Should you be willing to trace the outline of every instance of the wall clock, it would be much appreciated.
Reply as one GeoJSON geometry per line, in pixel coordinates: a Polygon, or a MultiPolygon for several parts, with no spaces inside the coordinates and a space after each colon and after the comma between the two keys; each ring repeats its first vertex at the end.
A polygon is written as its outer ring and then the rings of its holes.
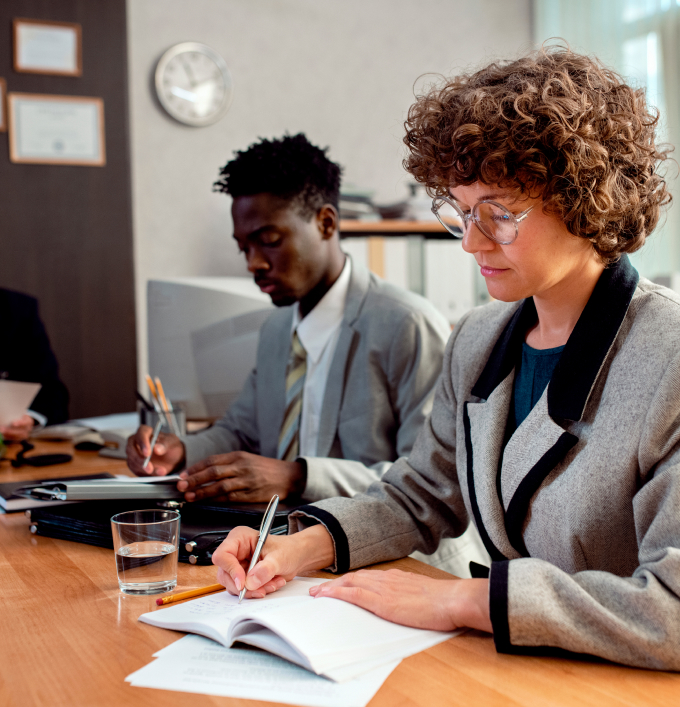
{"type": "Polygon", "coordinates": [[[233,95],[231,74],[223,58],[211,48],[203,44],[194,42],[184,42],[176,45],[167,50],[158,62],[155,74],[155,86],[158,98],[164,109],[176,120],[187,125],[198,127],[209,125],[219,120],[228,111],[233,95]]]}

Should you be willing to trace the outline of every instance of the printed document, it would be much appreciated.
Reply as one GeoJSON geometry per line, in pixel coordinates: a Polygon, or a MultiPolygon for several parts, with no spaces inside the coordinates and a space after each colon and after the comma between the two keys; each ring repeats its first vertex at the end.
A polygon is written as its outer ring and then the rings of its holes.
{"type": "Polygon", "coordinates": [[[156,660],[126,678],[133,686],[284,703],[309,707],[365,707],[399,662],[392,662],[350,681],[335,683],[271,654],[250,648],[227,648],[201,636],[186,636],[155,654],[156,660]]]}

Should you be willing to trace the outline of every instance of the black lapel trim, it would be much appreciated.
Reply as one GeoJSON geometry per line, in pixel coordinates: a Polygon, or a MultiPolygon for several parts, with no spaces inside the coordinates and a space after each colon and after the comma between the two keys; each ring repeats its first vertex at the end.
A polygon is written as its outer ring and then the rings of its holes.
{"type": "Polygon", "coordinates": [[[554,372],[548,388],[548,408],[550,416],[554,419],[580,420],[597,376],[620,328],[638,284],[639,274],[625,255],[611,267],[604,270],[566,345],[554,372]]]}
{"type": "Polygon", "coordinates": [[[537,320],[537,314],[533,300],[531,297],[523,301],[500,335],[482,372],[471,391],[472,395],[484,400],[488,399],[493,391],[509,374],[517,363],[517,357],[521,350],[526,332],[537,320]]]}
{"type": "Polygon", "coordinates": [[[336,556],[336,564],[335,573],[343,573],[349,571],[350,567],[350,556],[348,539],[339,521],[327,511],[312,505],[306,505],[295,509],[295,512],[303,513],[307,516],[313,518],[324,525],[333,538],[336,556]]]}
{"type": "MultiPolygon", "coordinates": [[[[616,264],[604,270],[566,345],[554,372],[548,390],[548,410],[552,419],[580,420],[597,375],[626,315],[639,280],[639,275],[625,254],[616,264]]],[[[524,300],[504,329],[494,347],[487,363],[471,392],[475,396],[486,401],[497,386],[507,377],[516,364],[526,332],[536,321],[537,316],[533,298],[524,300]]]]}
{"type": "Polygon", "coordinates": [[[495,547],[487,532],[482,519],[480,510],[477,502],[473,470],[473,452],[470,428],[470,422],[468,410],[468,401],[464,405],[464,425],[467,463],[467,473],[468,493],[476,527],[485,546],[492,560],[496,561],[508,559],[495,547]]]}
{"type": "Polygon", "coordinates": [[[568,432],[564,432],[557,441],[538,461],[521,481],[512,498],[505,514],[505,526],[508,537],[513,547],[523,556],[529,556],[523,537],[523,524],[532,498],[548,475],[578,441],[577,437],[568,432]]]}

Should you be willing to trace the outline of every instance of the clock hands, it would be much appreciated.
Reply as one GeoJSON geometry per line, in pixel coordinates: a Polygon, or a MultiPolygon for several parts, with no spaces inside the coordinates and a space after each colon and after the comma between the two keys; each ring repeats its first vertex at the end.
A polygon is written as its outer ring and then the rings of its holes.
{"type": "Polygon", "coordinates": [[[176,96],[185,100],[192,102],[196,102],[198,99],[196,93],[186,90],[176,86],[171,87],[171,93],[176,96]]]}
{"type": "Polygon", "coordinates": [[[190,66],[184,56],[180,55],[180,59],[182,63],[186,73],[189,80],[190,87],[193,88],[197,85],[193,75],[193,72],[190,66]]]}
{"type": "Polygon", "coordinates": [[[211,124],[220,118],[227,110],[231,101],[231,78],[227,67],[221,56],[208,47],[199,43],[185,42],[169,48],[159,61],[155,75],[155,86],[160,103],[171,116],[187,125],[200,126],[211,124]]]}

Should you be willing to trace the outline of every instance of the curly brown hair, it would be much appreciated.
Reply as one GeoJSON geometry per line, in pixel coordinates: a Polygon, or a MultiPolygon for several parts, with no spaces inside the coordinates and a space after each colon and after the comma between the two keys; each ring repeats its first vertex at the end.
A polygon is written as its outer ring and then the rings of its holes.
{"type": "Polygon", "coordinates": [[[494,63],[473,73],[462,74],[430,88],[409,110],[404,141],[410,152],[403,166],[434,195],[448,194],[449,187],[480,182],[518,189],[521,194],[542,197],[544,210],[561,218],[571,233],[590,240],[603,263],[615,262],[623,253],[638,251],[658,223],[661,207],[670,203],[671,196],[656,167],[668,157],[671,147],[655,145],[658,111],[647,107],[644,90],[631,88],[619,75],[597,61],[560,46],[543,48],[515,61],[494,63]]]}

